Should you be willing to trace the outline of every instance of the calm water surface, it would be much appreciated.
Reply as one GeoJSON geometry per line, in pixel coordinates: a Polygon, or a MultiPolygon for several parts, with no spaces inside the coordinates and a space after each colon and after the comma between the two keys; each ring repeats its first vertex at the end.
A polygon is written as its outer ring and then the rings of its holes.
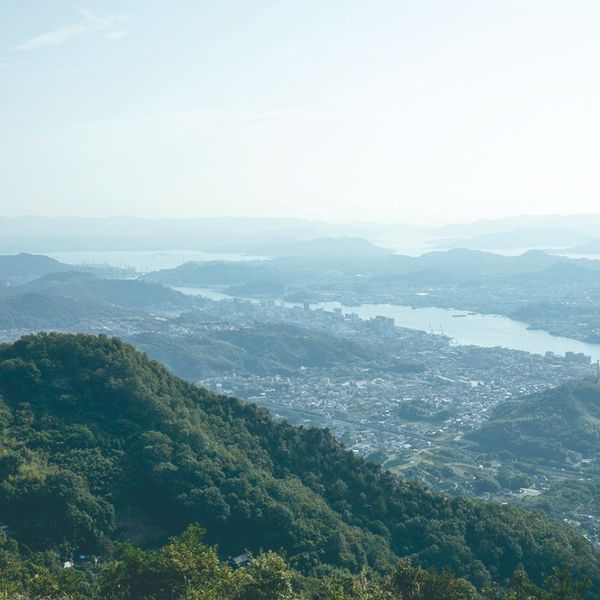
{"type": "Polygon", "coordinates": [[[542,354],[548,351],[563,355],[568,351],[575,352],[582,352],[596,360],[600,360],[600,344],[589,344],[568,338],[555,336],[540,330],[530,330],[525,323],[502,316],[475,314],[463,311],[438,308],[416,308],[386,304],[367,304],[356,307],[345,307],[337,301],[314,305],[329,310],[341,307],[344,313],[356,313],[362,318],[367,319],[380,315],[394,318],[397,326],[444,334],[450,337],[459,345],[474,345],[486,347],[493,347],[497,346],[534,353],[542,354]]]}

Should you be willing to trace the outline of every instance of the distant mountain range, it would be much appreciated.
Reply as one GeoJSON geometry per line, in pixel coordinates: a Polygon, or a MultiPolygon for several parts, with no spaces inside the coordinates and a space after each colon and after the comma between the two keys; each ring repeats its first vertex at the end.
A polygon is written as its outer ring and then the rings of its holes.
{"type": "Polygon", "coordinates": [[[564,249],[562,252],[566,254],[579,254],[600,255],[600,239],[594,239],[590,241],[579,245],[564,249]]]}
{"type": "Polygon", "coordinates": [[[595,237],[600,230],[600,213],[594,214],[556,215],[518,215],[504,218],[480,220],[469,223],[458,223],[446,225],[435,229],[434,234],[438,237],[469,237],[487,234],[501,234],[509,232],[528,230],[569,230],[595,237]]]}
{"type": "MultiPolygon", "coordinates": [[[[374,279],[392,282],[399,278],[434,283],[486,276],[522,277],[535,276],[547,269],[560,269],[561,276],[578,276],[582,273],[600,272],[600,261],[577,260],[532,250],[517,256],[506,256],[487,252],[464,249],[454,249],[427,253],[418,257],[403,256],[379,251],[348,256],[341,254],[298,256],[292,257],[284,256],[272,261],[228,262],[190,262],[177,267],[147,274],[144,279],[174,285],[210,285],[231,286],[244,284],[265,285],[265,293],[283,293],[287,284],[301,284],[304,280],[316,281],[327,273],[332,277],[356,277],[357,271],[364,280],[374,279]],[[276,283],[277,292],[269,292],[276,283]]],[[[548,276],[552,277],[552,271],[546,271],[548,276]]]]}
{"type": "Polygon", "coordinates": [[[440,249],[463,248],[486,250],[503,250],[535,248],[540,249],[559,249],[567,246],[580,244],[592,239],[592,235],[583,232],[565,228],[556,227],[540,229],[536,228],[487,233],[483,233],[472,237],[435,240],[433,246],[440,249]]]}
{"type": "MultiPolygon", "coordinates": [[[[555,275],[584,277],[584,273],[600,270],[600,261],[568,258],[534,250],[515,256],[509,256],[467,249],[456,249],[430,252],[417,257],[399,255],[362,239],[341,237],[263,246],[261,252],[272,253],[277,260],[240,262],[222,261],[190,262],[175,268],[149,273],[143,280],[178,285],[198,285],[202,284],[231,285],[253,281],[266,283],[277,281],[282,285],[291,278],[303,276],[307,268],[313,269],[316,277],[328,262],[338,271],[351,273],[366,267],[365,276],[390,276],[420,275],[425,279],[488,275],[515,275],[539,272],[551,268],[561,269],[555,275]]],[[[118,269],[103,269],[68,265],[42,255],[18,254],[14,255],[0,255],[0,288],[15,290],[19,287],[19,292],[57,293],[61,291],[68,296],[73,286],[97,299],[100,285],[103,289],[100,296],[112,303],[111,298],[103,296],[110,290],[119,294],[119,303],[123,303],[129,289],[137,302],[145,300],[133,291],[142,285],[142,281],[123,277],[129,274],[118,269]],[[93,277],[108,274],[113,276],[109,284],[106,277],[93,277]],[[23,285],[37,279],[30,287],[23,285]],[[115,274],[120,276],[120,280],[114,278],[115,274]]],[[[145,287],[146,296],[158,303],[158,288],[145,287]]],[[[162,299],[167,305],[175,299],[176,293],[161,290],[162,299]]]]}
{"type": "Polygon", "coordinates": [[[194,250],[219,253],[228,252],[249,254],[253,248],[269,245],[276,245],[307,241],[320,238],[359,237],[374,240],[381,237],[424,232],[424,228],[401,225],[347,224],[297,219],[233,218],[177,219],[149,219],[130,217],[92,218],[56,218],[22,217],[18,218],[0,218],[0,252],[11,253],[23,251],[34,252],[81,251],[186,250],[194,250]]]}
{"type": "Polygon", "coordinates": [[[404,238],[419,240],[415,247],[459,248],[464,247],[475,249],[554,248],[578,246],[597,238],[600,230],[600,214],[563,216],[559,215],[523,216],[433,227],[416,226],[397,223],[336,223],[301,219],[263,218],[150,219],[131,217],[91,218],[48,218],[36,217],[0,218],[0,252],[11,253],[24,251],[31,252],[180,250],[192,250],[220,253],[227,252],[251,254],[253,249],[269,246],[275,247],[322,238],[338,238],[347,237],[362,238],[374,243],[397,248],[403,253],[409,250],[404,238]]]}

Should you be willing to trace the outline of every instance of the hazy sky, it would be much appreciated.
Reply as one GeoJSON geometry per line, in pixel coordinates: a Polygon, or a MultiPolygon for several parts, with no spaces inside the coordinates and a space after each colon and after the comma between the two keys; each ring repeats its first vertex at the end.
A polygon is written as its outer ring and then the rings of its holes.
{"type": "Polygon", "coordinates": [[[600,3],[596,0],[479,0],[450,2],[446,0],[136,0],[1,0],[0,5],[0,214],[188,216],[294,216],[348,220],[423,222],[461,221],[520,213],[600,212],[600,3]]]}

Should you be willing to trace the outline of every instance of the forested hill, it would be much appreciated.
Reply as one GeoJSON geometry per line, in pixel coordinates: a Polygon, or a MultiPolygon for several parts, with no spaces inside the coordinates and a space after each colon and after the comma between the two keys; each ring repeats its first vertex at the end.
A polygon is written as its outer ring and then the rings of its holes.
{"type": "Polygon", "coordinates": [[[117,538],[152,544],[196,521],[207,529],[208,542],[217,543],[223,555],[262,549],[284,549],[295,568],[312,573],[339,566],[356,572],[367,563],[382,572],[397,563],[398,557],[409,556],[422,565],[449,569],[482,587],[492,579],[504,584],[521,565],[537,581],[556,564],[592,579],[591,589],[600,589],[600,557],[584,539],[539,514],[461,498],[449,498],[401,481],[347,451],[325,430],[296,428],[273,420],[266,411],[231,398],[220,397],[176,378],[160,365],[117,339],[80,335],[40,334],[0,348],[0,516],[18,542],[30,550],[54,549],[64,555],[73,551],[109,555],[117,538]]]}
{"type": "Polygon", "coordinates": [[[141,318],[152,312],[181,311],[193,305],[193,299],[161,285],[130,279],[113,279],[97,276],[91,272],[67,271],[54,272],[24,283],[0,288],[0,329],[27,329],[31,330],[72,328],[79,331],[97,325],[98,321],[104,319],[141,318]]]}
{"type": "MultiPolygon", "coordinates": [[[[227,329],[209,329],[185,336],[148,332],[128,336],[127,341],[169,367],[174,373],[188,380],[197,380],[223,373],[232,373],[293,375],[303,368],[334,368],[347,370],[358,367],[368,368],[375,372],[389,370],[408,372],[418,371],[422,368],[417,362],[404,362],[386,355],[378,348],[366,344],[362,344],[328,332],[311,330],[294,325],[279,323],[255,323],[255,324],[227,329]]],[[[179,318],[184,324],[187,315],[179,318]]]]}
{"type": "Polygon", "coordinates": [[[541,393],[503,403],[497,407],[484,427],[468,436],[480,443],[486,451],[506,451],[522,457],[559,461],[565,461],[569,454],[579,453],[586,457],[600,458],[600,385],[592,381],[584,381],[564,385],[541,393]]]}
{"type": "Polygon", "coordinates": [[[0,255],[0,287],[4,287],[7,284],[16,284],[21,283],[52,273],[68,271],[71,267],[46,256],[21,253],[14,255],[0,255]]]}
{"type": "Polygon", "coordinates": [[[190,304],[190,298],[181,293],[161,285],[142,281],[135,279],[113,279],[97,276],[93,273],[82,272],[73,270],[68,272],[52,273],[10,289],[10,294],[39,294],[48,297],[74,298],[82,302],[95,303],[100,307],[107,306],[116,306],[126,309],[135,309],[139,311],[160,308],[164,310],[187,308],[190,304]]]}

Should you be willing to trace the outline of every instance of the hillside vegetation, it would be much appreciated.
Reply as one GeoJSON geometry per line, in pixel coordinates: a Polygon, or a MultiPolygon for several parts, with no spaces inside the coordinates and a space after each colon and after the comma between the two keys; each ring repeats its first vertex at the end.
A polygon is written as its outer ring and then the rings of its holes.
{"type": "Polygon", "coordinates": [[[286,324],[258,323],[251,325],[226,329],[217,328],[183,336],[168,335],[159,333],[140,333],[128,337],[128,341],[164,364],[179,376],[192,380],[197,380],[225,372],[230,372],[265,375],[269,374],[292,375],[302,368],[336,368],[346,370],[359,366],[379,370],[393,369],[406,372],[417,371],[421,368],[417,363],[406,363],[381,355],[381,351],[365,344],[361,344],[337,335],[286,324]]]}
{"type": "Polygon", "coordinates": [[[590,583],[585,579],[574,582],[568,571],[556,569],[546,577],[542,587],[533,584],[523,571],[516,571],[506,591],[491,585],[480,593],[465,579],[456,578],[450,573],[423,569],[403,560],[390,574],[383,576],[365,569],[358,576],[339,571],[320,577],[307,577],[290,567],[282,556],[272,552],[243,556],[244,565],[236,569],[231,562],[221,562],[215,548],[203,543],[203,530],[196,525],[190,525],[183,534],[172,539],[160,550],[143,550],[126,544],[121,548],[117,559],[108,561],[99,566],[93,562],[76,563],[67,568],[62,567],[50,553],[38,553],[24,562],[13,543],[0,533],[0,600],[41,600],[452,600],[581,600],[590,583]]]}
{"type": "Polygon", "coordinates": [[[531,396],[502,403],[497,407],[486,425],[479,430],[471,433],[469,437],[477,441],[485,450],[504,451],[525,458],[564,462],[574,453],[580,453],[586,457],[600,458],[600,386],[591,380],[566,385],[531,396]]]}
{"type": "Polygon", "coordinates": [[[116,306],[141,311],[155,308],[168,309],[188,307],[192,300],[181,293],[164,286],[135,279],[113,279],[97,276],[92,273],[71,270],[66,272],[52,273],[21,285],[11,290],[13,294],[34,293],[52,297],[74,298],[101,306],[116,306]]]}
{"type": "Polygon", "coordinates": [[[102,319],[117,319],[142,317],[150,312],[179,311],[190,307],[194,302],[181,293],[161,285],[133,279],[110,279],[79,271],[67,271],[51,273],[19,285],[12,285],[0,290],[0,329],[22,329],[27,330],[75,328],[81,329],[102,319]]]}
{"type": "Polygon", "coordinates": [[[40,334],[0,347],[0,513],[12,536],[27,552],[54,550],[64,557],[72,552],[110,556],[118,539],[153,546],[195,521],[207,529],[207,543],[217,543],[222,557],[245,551],[284,550],[292,567],[306,574],[319,574],[341,568],[357,573],[368,566],[382,573],[397,566],[400,557],[410,557],[416,564],[449,570],[481,587],[495,581],[504,585],[521,566],[537,582],[557,564],[566,568],[577,577],[589,576],[596,590],[600,585],[600,558],[583,538],[538,514],[461,498],[450,498],[400,480],[345,450],[326,430],[298,428],[274,421],[266,411],[230,398],[220,397],[173,377],[163,366],[118,340],[84,335],[40,334]]]}
{"type": "Polygon", "coordinates": [[[22,283],[55,272],[61,272],[69,270],[69,266],[46,256],[22,253],[11,255],[0,255],[0,288],[9,285],[22,283]]]}

